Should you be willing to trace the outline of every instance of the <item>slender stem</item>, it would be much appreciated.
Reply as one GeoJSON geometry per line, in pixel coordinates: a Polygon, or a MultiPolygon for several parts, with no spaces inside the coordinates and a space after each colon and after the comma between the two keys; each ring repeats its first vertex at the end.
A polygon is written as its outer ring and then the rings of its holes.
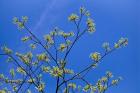
{"type": "Polygon", "coordinates": [[[58,84],[59,86],[59,77],[57,77],[56,89],[56,93],[58,93],[59,88],[58,84]]]}

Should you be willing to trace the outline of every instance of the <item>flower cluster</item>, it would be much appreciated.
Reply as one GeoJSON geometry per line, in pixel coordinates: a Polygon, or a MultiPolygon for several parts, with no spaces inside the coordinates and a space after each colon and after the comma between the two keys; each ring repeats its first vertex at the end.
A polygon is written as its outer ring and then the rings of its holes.
{"type": "Polygon", "coordinates": [[[66,69],[66,67],[64,70],[65,74],[73,74],[74,72],[74,71],[70,69],[66,69]]]}
{"type": "Polygon", "coordinates": [[[57,67],[54,66],[52,70],[50,70],[50,74],[55,77],[59,77],[57,76],[61,77],[63,73],[63,69],[62,71],[59,67],[55,66],[57,67]]]}
{"type": "Polygon", "coordinates": [[[40,83],[38,87],[35,88],[40,92],[42,92],[44,90],[45,86],[44,82],[43,84],[42,82],[41,85],[40,83]]]}
{"type": "Polygon", "coordinates": [[[69,18],[69,21],[75,21],[79,19],[78,15],[77,15],[73,13],[69,16],[68,20],[69,18]]]}
{"type": "Polygon", "coordinates": [[[47,72],[51,71],[50,70],[50,67],[44,66],[42,67],[42,71],[47,72]]]}
{"type": "Polygon", "coordinates": [[[23,37],[21,40],[24,42],[31,40],[31,37],[27,36],[23,37]]]}
{"type": "Polygon", "coordinates": [[[122,77],[118,77],[117,79],[112,80],[111,84],[113,85],[113,86],[118,84],[121,79],[122,81],[122,77]]]}
{"type": "Polygon", "coordinates": [[[17,52],[16,55],[17,57],[18,55],[19,59],[27,65],[29,65],[30,62],[33,56],[34,55],[30,52],[29,52],[25,54],[21,54],[17,52]]]}
{"type": "Polygon", "coordinates": [[[29,78],[28,83],[32,83],[31,84],[36,81],[34,80],[36,79],[30,79],[29,78]]]}
{"type": "Polygon", "coordinates": [[[93,33],[91,32],[95,32],[95,24],[91,18],[88,18],[87,20],[88,32],[93,33]]]}
{"type": "Polygon", "coordinates": [[[83,89],[84,92],[87,92],[91,87],[91,85],[87,84],[83,89]]]}
{"type": "Polygon", "coordinates": [[[104,42],[102,46],[105,50],[107,52],[111,50],[108,42],[104,42]]]}
{"type": "Polygon", "coordinates": [[[52,39],[51,35],[47,34],[49,35],[45,35],[44,38],[49,44],[54,44],[53,37],[52,39]]]}
{"type": "Polygon", "coordinates": [[[1,48],[3,49],[1,50],[3,50],[5,54],[11,54],[12,52],[12,50],[5,46],[1,48]]]}
{"type": "Polygon", "coordinates": [[[26,75],[26,73],[24,69],[20,67],[18,67],[17,70],[17,72],[21,74],[26,75]]]}
{"type": "Polygon", "coordinates": [[[80,10],[80,14],[83,14],[89,17],[90,16],[90,12],[88,10],[87,11],[85,7],[81,7],[80,10]]]}
{"type": "Polygon", "coordinates": [[[76,84],[74,83],[69,83],[68,86],[69,88],[76,89],[76,84]]]}
{"type": "Polygon", "coordinates": [[[13,23],[17,25],[19,27],[17,28],[23,29],[24,27],[24,22],[25,24],[28,20],[28,17],[27,16],[23,16],[21,19],[21,20],[16,17],[13,18],[13,23]]]}
{"type": "Polygon", "coordinates": [[[97,62],[99,61],[101,57],[100,53],[96,52],[92,53],[91,52],[90,57],[91,59],[97,62]]]}
{"type": "Polygon", "coordinates": [[[44,53],[40,54],[39,55],[38,53],[37,58],[39,61],[44,61],[48,62],[49,60],[49,56],[44,53]]]}
{"type": "Polygon", "coordinates": [[[64,50],[68,47],[67,46],[65,43],[62,43],[61,45],[60,43],[59,50],[63,52],[64,51],[66,51],[64,50]]]}
{"type": "Polygon", "coordinates": [[[36,48],[36,44],[30,44],[31,49],[35,49],[36,48]]]}
{"type": "Polygon", "coordinates": [[[15,76],[15,72],[14,69],[10,69],[10,73],[13,78],[15,76]]]}
{"type": "Polygon", "coordinates": [[[60,30],[59,35],[60,35],[64,37],[65,38],[67,38],[71,36],[74,36],[74,33],[72,32],[68,32],[68,33],[61,31],[60,30]]]}
{"type": "Polygon", "coordinates": [[[126,46],[128,43],[128,39],[126,38],[122,38],[124,37],[120,38],[120,40],[116,43],[114,45],[115,48],[120,48],[122,46],[126,46]]]}
{"type": "Polygon", "coordinates": [[[107,73],[106,71],[106,76],[104,76],[100,79],[99,79],[95,85],[87,84],[84,88],[83,86],[83,91],[86,92],[90,91],[90,93],[96,93],[97,92],[102,93],[110,87],[114,85],[117,85],[118,83],[121,79],[120,77],[117,79],[112,80],[110,84],[110,81],[113,76],[112,73],[108,71],[107,73]]]}
{"type": "Polygon", "coordinates": [[[7,93],[7,91],[3,89],[4,90],[0,90],[0,93],[7,93]]]}

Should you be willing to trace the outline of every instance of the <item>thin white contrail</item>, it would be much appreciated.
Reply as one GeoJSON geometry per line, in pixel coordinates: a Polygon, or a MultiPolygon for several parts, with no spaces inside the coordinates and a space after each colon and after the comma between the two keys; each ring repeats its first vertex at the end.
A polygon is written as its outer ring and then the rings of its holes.
{"type": "Polygon", "coordinates": [[[46,7],[44,11],[41,15],[38,22],[37,23],[33,29],[34,32],[36,32],[42,24],[46,17],[46,16],[50,16],[46,14],[50,14],[49,13],[53,8],[56,3],[56,0],[53,0],[51,4],[48,6],[50,7],[46,7]]]}

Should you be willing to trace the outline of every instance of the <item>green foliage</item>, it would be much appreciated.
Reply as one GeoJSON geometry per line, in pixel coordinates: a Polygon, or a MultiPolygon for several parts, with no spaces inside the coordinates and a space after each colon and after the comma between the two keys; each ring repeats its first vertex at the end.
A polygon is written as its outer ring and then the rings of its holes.
{"type": "Polygon", "coordinates": [[[113,76],[111,72],[106,72],[106,75],[101,78],[94,84],[90,83],[86,78],[87,75],[90,70],[96,69],[103,58],[117,49],[127,45],[128,43],[128,39],[126,38],[121,38],[115,43],[113,47],[112,48],[108,42],[103,43],[102,48],[103,46],[104,52],[104,53],[97,52],[93,52],[90,54],[91,64],[83,69],[79,72],[74,71],[72,68],[68,68],[67,63],[69,62],[68,57],[73,47],[86,32],[90,33],[94,33],[96,29],[95,30],[95,25],[94,20],[90,17],[90,12],[83,7],[81,7],[80,10],[80,14],[78,14],[72,13],[68,18],[68,20],[76,26],[76,31],[66,32],[56,27],[49,33],[43,36],[44,40],[40,40],[26,25],[27,21],[28,21],[28,17],[26,16],[21,17],[21,19],[17,18],[18,17],[13,18],[13,22],[20,30],[24,29],[26,34],[29,34],[21,39],[21,41],[25,43],[28,41],[28,43],[31,49],[30,51],[25,53],[21,53],[17,52],[14,54],[12,50],[7,47],[6,46],[2,47],[3,53],[0,53],[0,55],[8,56],[7,61],[12,63],[8,63],[10,64],[14,64],[9,71],[10,76],[6,76],[2,74],[0,74],[0,81],[1,81],[0,85],[5,85],[3,84],[9,85],[7,88],[3,87],[3,88],[0,92],[1,93],[12,93],[14,92],[19,93],[23,92],[24,93],[31,93],[33,89],[29,87],[31,86],[23,87],[25,83],[27,85],[32,85],[36,90],[36,92],[43,93],[47,92],[46,91],[46,87],[50,85],[46,83],[47,79],[44,80],[44,76],[48,76],[55,80],[56,80],[56,85],[54,88],[56,91],[56,93],[60,92],[61,93],[70,93],[71,91],[75,91],[79,93],[83,92],[98,93],[106,93],[104,92],[110,88],[110,87],[118,85],[118,84],[121,79],[120,77],[118,78],[113,79],[113,76]],[[42,53],[42,51],[37,54],[34,53],[34,50],[40,50],[40,47],[45,50],[42,53]],[[75,80],[78,80],[83,83],[82,85],[75,82],[75,80]],[[87,22],[83,22],[83,17],[85,17],[87,22]],[[82,22],[85,24],[85,27],[80,25],[82,22]],[[59,42],[60,38],[64,40],[62,42],[59,42]]]}

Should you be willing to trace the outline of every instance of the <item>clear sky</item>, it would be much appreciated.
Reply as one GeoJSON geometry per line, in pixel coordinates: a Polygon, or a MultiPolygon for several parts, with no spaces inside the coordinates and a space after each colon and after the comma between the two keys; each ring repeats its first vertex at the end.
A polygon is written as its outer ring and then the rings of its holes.
{"type": "MultiPolygon", "coordinates": [[[[66,31],[71,31],[72,24],[68,22],[67,18],[72,12],[77,13],[80,6],[86,7],[91,13],[92,17],[95,21],[96,25],[96,32],[92,35],[86,35],[82,38],[80,40],[73,49],[69,58],[71,61],[70,65],[72,65],[73,69],[79,70],[83,68],[84,66],[88,65],[89,61],[90,61],[89,56],[90,53],[96,51],[103,52],[101,46],[103,42],[109,42],[113,45],[120,37],[127,37],[129,40],[129,45],[116,51],[110,55],[106,57],[96,70],[89,73],[89,77],[86,78],[91,81],[96,80],[102,76],[103,76],[106,71],[109,70],[113,72],[115,76],[122,76],[123,80],[118,86],[110,89],[107,93],[140,93],[140,71],[140,55],[139,57],[140,49],[139,39],[140,33],[140,11],[138,6],[139,0],[0,0],[0,46],[6,45],[15,51],[23,51],[27,50],[27,46],[20,42],[21,36],[24,36],[23,33],[18,31],[15,25],[12,24],[12,18],[15,16],[19,17],[25,15],[29,17],[29,21],[28,24],[34,33],[40,36],[44,34],[49,32],[53,27],[57,26],[61,28],[66,31]]],[[[8,73],[9,66],[5,61],[4,63],[4,58],[0,57],[0,73],[8,73]]],[[[53,89],[49,89],[50,93],[54,90],[53,89]]]]}

